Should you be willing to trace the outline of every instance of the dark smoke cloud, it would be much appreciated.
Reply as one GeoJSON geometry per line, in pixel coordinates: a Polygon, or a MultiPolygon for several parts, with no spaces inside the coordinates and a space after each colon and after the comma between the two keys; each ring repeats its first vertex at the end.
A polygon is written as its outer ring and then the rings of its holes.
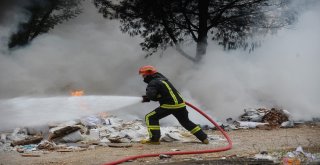
{"type": "Polygon", "coordinates": [[[0,5],[0,25],[8,23],[8,21],[12,21],[12,19],[17,13],[18,12],[22,11],[22,8],[28,5],[30,5],[36,0],[1,0],[0,5]]]}
{"type": "Polygon", "coordinates": [[[6,23],[6,20],[10,19],[10,16],[12,19],[12,14],[15,9],[16,11],[16,9],[18,5],[20,0],[4,0],[0,2],[0,24],[2,24],[6,23]]]}

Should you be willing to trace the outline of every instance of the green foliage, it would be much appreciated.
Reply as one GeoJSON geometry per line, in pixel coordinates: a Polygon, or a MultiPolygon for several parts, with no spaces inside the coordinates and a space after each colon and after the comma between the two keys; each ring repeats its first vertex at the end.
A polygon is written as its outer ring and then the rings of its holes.
{"type": "MultiPolygon", "coordinates": [[[[94,0],[94,4],[105,17],[111,19],[119,19],[121,23],[121,30],[126,33],[132,36],[141,36],[145,40],[140,44],[143,50],[148,51],[148,56],[160,49],[165,49],[169,46],[175,45],[179,49],[179,53],[183,52],[180,47],[183,43],[192,41],[197,44],[197,52],[196,56],[204,55],[207,44],[208,37],[216,41],[226,49],[248,48],[249,43],[248,39],[254,35],[259,34],[264,34],[287,25],[295,19],[295,15],[288,12],[289,0],[122,0],[118,1],[102,0],[94,0]]],[[[192,60],[198,59],[190,56],[188,58],[192,60]]]]}
{"type": "Polygon", "coordinates": [[[82,10],[81,7],[81,0],[47,0],[42,3],[38,3],[34,2],[24,7],[26,13],[29,17],[28,21],[20,24],[19,26],[19,30],[11,36],[8,46],[11,48],[18,46],[22,46],[27,44],[40,34],[47,33],[51,29],[53,29],[56,25],[73,18],[80,14],[82,10]]]}

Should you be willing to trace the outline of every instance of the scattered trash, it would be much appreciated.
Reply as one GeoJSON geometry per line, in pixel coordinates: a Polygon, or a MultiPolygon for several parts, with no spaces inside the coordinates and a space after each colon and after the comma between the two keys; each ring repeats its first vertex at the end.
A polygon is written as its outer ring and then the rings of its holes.
{"type": "Polygon", "coordinates": [[[237,128],[257,128],[259,126],[263,125],[267,125],[268,123],[255,122],[245,121],[236,121],[235,123],[237,128]]]}
{"type": "Polygon", "coordinates": [[[47,125],[46,126],[30,127],[26,127],[25,130],[26,128],[26,133],[27,135],[31,135],[36,136],[34,135],[40,136],[44,134],[44,132],[48,132],[49,128],[47,125]]]}
{"type": "Polygon", "coordinates": [[[56,127],[51,129],[50,128],[49,133],[50,131],[48,139],[49,141],[64,137],[65,136],[78,130],[82,128],[78,126],[73,125],[75,126],[56,127]]]}
{"type": "Polygon", "coordinates": [[[173,157],[171,156],[173,155],[160,154],[159,157],[161,159],[165,159],[173,157]]]}
{"type": "Polygon", "coordinates": [[[54,142],[50,142],[46,140],[42,140],[44,141],[40,141],[42,142],[38,144],[37,149],[53,150],[56,149],[56,145],[57,146],[54,142]]]}
{"type": "Polygon", "coordinates": [[[16,151],[20,153],[29,152],[38,150],[37,149],[37,145],[33,144],[28,144],[30,145],[21,145],[16,147],[16,151]]]}
{"type": "Polygon", "coordinates": [[[69,143],[72,142],[77,142],[82,140],[83,138],[79,130],[77,131],[76,131],[65,136],[60,139],[60,141],[69,143]]]}
{"type": "Polygon", "coordinates": [[[131,140],[125,137],[115,136],[116,137],[111,137],[107,139],[112,143],[129,143],[130,141],[131,140]]]}
{"type": "Polygon", "coordinates": [[[269,154],[268,153],[267,151],[261,151],[260,154],[265,155],[269,154]]]}
{"type": "Polygon", "coordinates": [[[89,128],[95,128],[99,125],[104,125],[102,124],[106,122],[105,121],[99,117],[95,116],[87,116],[89,117],[85,117],[81,119],[81,123],[85,126],[89,128]]]}
{"type": "Polygon", "coordinates": [[[0,142],[5,143],[6,143],[6,141],[7,135],[5,134],[1,134],[1,137],[0,142]]]}
{"type": "Polygon", "coordinates": [[[294,127],[294,122],[292,121],[286,121],[280,124],[282,125],[280,127],[286,128],[290,128],[294,127]]]}
{"type": "Polygon", "coordinates": [[[40,157],[40,155],[36,154],[21,154],[21,156],[26,157],[40,157]]]}
{"type": "Polygon", "coordinates": [[[90,131],[89,136],[93,139],[98,140],[100,137],[99,130],[97,129],[90,129],[90,131]]]}
{"type": "Polygon", "coordinates": [[[8,139],[12,141],[18,141],[23,140],[27,137],[29,136],[25,134],[26,133],[20,130],[22,129],[18,128],[15,128],[12,133],[7,136],[8,139]]]}
{"type": "Polygon", "coordinates": [[[244,121],[261,122],[263,117],[266,113],[268,113],[269,110],[265,109],[266,108],[262,108],[256,109],[250,108],[248,109],[244,109],[244,114],[240,116],[240,120],[243,121],[244,121]]]}
{"type": "Polygon", "coordinates": [[[269,160],[273,161],[277,159],[273,157],[272,156],[264,153],[263,154],[259,153],[260,154],[257,154],[253,157],[256,159],[269,160]]]}
{"type": "Polygon", "coordinates": [[[180,136],[179,132],[175,131],[169,131],[165,133],[163,137],[162,135],[161,141],[169,142],[176,141],[180,141],[181,139],[181,134],[180,136]]]}
{"type": "Polygon", "coordinates": [[[56,152],[73,152],[75,150],[69,149],[60,149],[56,150],[56,152]]]}
{"type": "Polygon", "coordinates": [[[102,143],[109,143],[111,141],[106,138],[103,138],[99,141],[102,143]]]}
{"type": "Polygon", "coordinates": [[[106,144],[110,147],[121,148],[125,148],[132,147],[132,144],[130,143],[108,143],[106,144]]]}
{"type": "Polygon", "coordinates": [[[41,136],[30,136],[32,137],[27,137],[27,138],[22,140],[14,141],[11,143],[11,146],[23,145],[32,144],[37,144],[44,138],[41,136]]]}
{"type": "Polygon", "coordinates": [[[228,118],[226,119],[227,123],[221,124],[220,127],[226,131],[229,131],[239,129],[237,128],[238,124],[236,120],[235,122],[232,118],[228,118]]]}
{"type": "Polygon", "coordinates": [[[217,141],[215,142],[221,141],[225,141],[227,140],[217,135],[208,135],[208,137],[207,137],[209,141],[217,141]]]}
{"type": "Polygon", "coordinates": [[[282,158],[282,162],[284,165],[307,164],[319,164],[320,162],[320,154],[312,154],[304,151],[302,147],[300,146],[298,146],[295,151],[291,151],[286,153],[282,158]]]}
{"type": "MultiPolygon", "coordinates": [[[[46,132],[38,132],[31,128],[23,129],[17,128],[9,132],[1,133],[0,146],[0,151],[16,151],[24,155],[24,157],[38,157],[42,155],[36,152],[40,150],[60,152],[67,152],[84,151],[90,149],[96,149],[96,147],[103,147],[126,148],[134,146],[132,142],[137,142],[148,137],[146,126],[142,120],[136,120],[127,122],[115,116],[106,116],[104,117],[90,116],[79,120],[69,121],[62,123],[51,124],[48,137],[44,139],[40,136],[29,136],[32,135],[38,135],[46,132]]],[[[289,112],[285,110],[260,108],[261,109],[245,109],[245,114],[241,115],[237,121],[231,118],[227,118],[226,123],[219,124],[226,130],[262,128],[266,128],[285,127],[285,128],[294,127],[297,123],[291,119],[289,112]]],[[[297,149],[287,153],[281,157],[276,157],[266,151],[262,151],[258,154],[251,154],[251,159],[260,160],[266,160],[275,161],[276,158],[284,164],[302,164],[305,162],[315,162],[320,160],[319,156],[314,154],[308,153],[303,151],[302,147],[297,147],[297,149]]],[[[194,136],[189,132],[181,127],[161,127],[162,136],[161,141],[171,142],[174,141],[186,142],[195,141],[194,136]]],[[[216,135],[208,135],[209,144],[220,143],[225,140],[222,136],[216,135]]],[[[207,125],[201,125],[201,128],[209,131],[214,128],[207,125]]],[[[163,154],[158,156],[161,159],[171,158],[173,156],[163,154]]],[[[203,160],[197,157],[195,158],[189,158],[189,160],[203,160]]],[[[171,151],[180,151],[180,149],[171,149],[171,151]]],[[[225,157],[221,157],[221,159],[230,159],[225,157]]]]}

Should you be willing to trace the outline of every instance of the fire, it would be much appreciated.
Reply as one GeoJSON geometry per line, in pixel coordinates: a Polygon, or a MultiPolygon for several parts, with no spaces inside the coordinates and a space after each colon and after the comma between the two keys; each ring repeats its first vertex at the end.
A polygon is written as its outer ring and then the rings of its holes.
{"type": "Polygon", "coordinates": [[[75,91],[71,91],[70,94],[72,96],[83,96],[84,95],[84,91],[82,90],[73,90],[75,91]]]}
{"type": "Polygon", "coordinates": [[[106,112],[101,112],[100,111],[99,116],[104,119],[108,117],[108,113],[106,112]]]}

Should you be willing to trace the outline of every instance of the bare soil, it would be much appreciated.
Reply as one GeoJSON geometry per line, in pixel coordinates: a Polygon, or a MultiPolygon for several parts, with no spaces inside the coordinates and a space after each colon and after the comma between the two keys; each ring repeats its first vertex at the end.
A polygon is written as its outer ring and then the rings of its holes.
{"type": "MultiPolygon", "coordinates": [[[[305,152],[316,153],[320,153],[320,124],[303,124],[297,126],[294,128],[284,128],[268,130],[254,129],[247,129],[235,130],[228,132],[228,134],[233,142],[233,148],[230,150],[222,152],[193,155],[176,155],[168,159],[159,159],[159,157],[144,158],[124,163],[125,164],[164,164],[168,163],[179,164],[190,164],[199,160],[213,160],[218,158],[235,156],[240,158],[254,155],[262,151],[266,151],[270,153],[275,151],[282,152],[293,151],[297,146],[302,146],[305,152]]],[[[177,149],[181,151],[201,150],[208,149],[214,149],[218,147],[222,147],[227,145],[227,141],[211,141],[209,145],[202,144],[196,141],[191,143],[175,142],[162,142],[161,145],[144,145],[137,143],[133,143],[133,146],[128,148],[115,148],[111,147],[97,146],[93,149],[87,149],[83,151],[71,152],[65,152],[49,151],[31,154],[38,154],[39,157],[23,157],[22,154],[15,151],[7,152],[0,152],[0,165],[14,165],[18,164],[31,165],[69,165],[73,164],[82,165],[99,165],[120,159],[130,156],[144,154],[166,152],[172,152],[172,150],[177,149]]],[[[221,135],[217,130],[208,130],[207,134],[221,135]]]]}

